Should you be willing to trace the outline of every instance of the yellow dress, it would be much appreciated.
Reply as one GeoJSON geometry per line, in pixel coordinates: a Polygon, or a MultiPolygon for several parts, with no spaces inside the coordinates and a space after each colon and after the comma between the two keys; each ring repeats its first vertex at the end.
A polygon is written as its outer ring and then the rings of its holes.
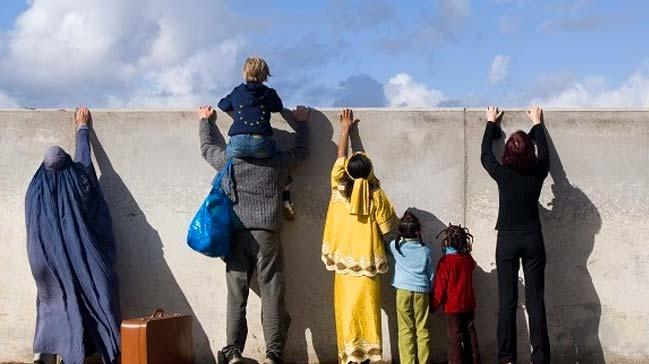
{"type": "Polygon", "coordinates": [[[345,158],[339,158],[332,169],[331,182],[332,193],[325,225],[321,257],[327,269],[335,272],[334,289],[334,299],[338,354],[341,363],[360,362],[368,359],[375,361],[382,360],[380,302],[380,282],[378,274],[387,272],[388,264],[382,236],[392,230],[398,222],[393,207],[384,192],[379,187],[370,193],[370,211],[368,216],[350,215],[350,202],[340,193],[344,188],[342,182],[345,171],[345,158]]]}

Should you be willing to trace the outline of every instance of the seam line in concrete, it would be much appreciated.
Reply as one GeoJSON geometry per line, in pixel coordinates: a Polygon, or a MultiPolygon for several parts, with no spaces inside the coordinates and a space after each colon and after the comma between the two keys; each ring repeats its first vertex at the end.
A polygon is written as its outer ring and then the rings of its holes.
{"type": "Polygon", "coordinates": [[[467,132],[466,107],[463,110],[463,146],[464,144],[463,157],[463,213],[462,222],[465,227],[467,223],[466,221],[467,215],[467,202],[468,188],[467,184],[468,174],[468,155],[467,132]]]}

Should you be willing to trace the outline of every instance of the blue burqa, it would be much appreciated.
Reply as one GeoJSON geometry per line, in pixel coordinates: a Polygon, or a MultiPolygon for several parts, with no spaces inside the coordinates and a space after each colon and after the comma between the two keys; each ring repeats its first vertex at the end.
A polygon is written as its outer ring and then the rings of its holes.
{"type": "Polygon", "coordinates": [[[66,364],[82,364],[86,356],[99,352],[106,364],[116,363],[119,355],[119,330],[120,318],[118,292],[118,280],[115,270],[115,243],[109,211],[100,189],[90,157],[89,130],[82,127],[77,133],[77,147],[75,161],[58,146],[48,149],[43,163],[37,171],[28,188],[25,201],[28,257],[37,288],[37,318],[34,342],[34,352],[60,355],[66,364]]]}

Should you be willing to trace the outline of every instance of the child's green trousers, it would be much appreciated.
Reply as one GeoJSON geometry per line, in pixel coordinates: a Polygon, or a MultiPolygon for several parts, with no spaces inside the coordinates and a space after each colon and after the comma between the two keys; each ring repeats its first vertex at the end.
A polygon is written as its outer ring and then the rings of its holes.
{"type": "Polygon", "coordinates": [[[428,329],[429,311],[429,293],[418,293],[405,290],[397,289],[396,298],[398,329],[398,341],[400,361],[401,364],[428,364],[430,352],[430,334],[428,329]]]}

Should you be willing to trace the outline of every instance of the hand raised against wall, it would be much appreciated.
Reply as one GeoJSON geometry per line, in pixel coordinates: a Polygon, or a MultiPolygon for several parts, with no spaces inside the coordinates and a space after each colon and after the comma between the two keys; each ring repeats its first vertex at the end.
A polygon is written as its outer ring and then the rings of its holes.
{"type": "Polygon", "coordinates": [[[344,109],[343,109],[339,117],[340,119],[341,125],[341,129],[346,132],[347,131],[354,125],[360,121],[358,119],[354,119],[353,111],[350,109],[346,108],[344,109]]]}
{"type": "Polygon", "coordinates": [[[487,121],[496,122],[498,122],[501,118],[504,112],[498,109],[500,108],[493,106],[492,107],[488,107],[486,113],[487,121]]]}
{"type": "Polygon", "coordinates": [[[89,126],[92,120],[92,117],[90,112],[88,108],[86,107],[79,107],[75,109],[75,121],[77,128],[81,126],[89,126]]]}
{"type": "Polygon", "coordinates": [[[199,108],[198,114],[200,119],[208,119],[209,121],[213,121],[216,120],[216,112],[211,105],[204,105],[199,108]]]}
{"type": "Polygon", "coordinates": [[[533,106],[528,110],[527,114],[529,118],[535,126],[536,125],[541,124],[543,120],[543,111],[541,107],[537,106],[533,106]]]}

